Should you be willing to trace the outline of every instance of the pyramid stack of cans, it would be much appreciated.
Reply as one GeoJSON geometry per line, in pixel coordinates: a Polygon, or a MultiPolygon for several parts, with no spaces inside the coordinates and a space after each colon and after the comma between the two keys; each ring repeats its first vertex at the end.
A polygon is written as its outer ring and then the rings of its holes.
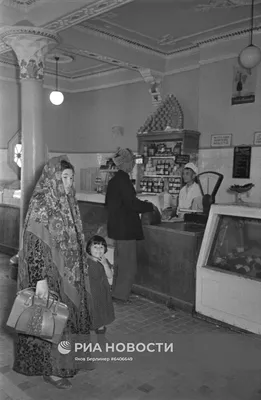
{"type": "Polygon", "coordinates": [[[146,133],[158,131],[163,131],[167,128],[178,129],[183,129],[184,125],[184,117],[183,112],[179,103],[173,94],[167,96],[167,98],[163,101],[155,112],[150,116],[148,118],[143,126],[139,129],[139,133],[146,133]]]}

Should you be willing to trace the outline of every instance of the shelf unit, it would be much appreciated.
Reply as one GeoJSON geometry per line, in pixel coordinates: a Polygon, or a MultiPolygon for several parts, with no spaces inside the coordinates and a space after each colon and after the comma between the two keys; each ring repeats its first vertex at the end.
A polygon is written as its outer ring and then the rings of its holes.
{"type": "Polygon", "coordinates": [[[173,198],[177,198],[182,186],[182,172],[184,165],[183,161],[179,164],[175,161],[181,161],[176,157],[184,155],[189,156],[189,160],[197,165],[200,133],[196,131],[188,130],[175,130],[171,132],[154,132],[137,134],[138,146],[138,153],[143,156],[143,164],[137,164],[137,177],[136,188],[138,193],[159,194],[165,191],[171,194],[173,198]]]}

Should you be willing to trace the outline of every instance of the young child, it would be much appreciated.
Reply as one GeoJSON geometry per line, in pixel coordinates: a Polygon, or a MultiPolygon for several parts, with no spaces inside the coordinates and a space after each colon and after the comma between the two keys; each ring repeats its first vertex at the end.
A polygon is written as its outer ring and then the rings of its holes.
{"type": "Polygon", "coordinates": [[[88,255],[88,272],[90,284],[90,288],[92,299],[92,329],[98,334],[106,332],[106,325],[107,325],[114,321],[115,317],[111,294],[111,287],[113,279],[113,269],[109,262],[105,257],[105,253],[107,252],[107,244],[104,238],[98,235],[95,235],[88,241],[86,250],[88,255]]]}

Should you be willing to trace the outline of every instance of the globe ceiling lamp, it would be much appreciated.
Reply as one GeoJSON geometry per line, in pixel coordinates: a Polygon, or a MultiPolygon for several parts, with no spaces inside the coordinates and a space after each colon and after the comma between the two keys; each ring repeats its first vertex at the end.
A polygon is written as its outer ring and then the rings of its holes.
{"type": "Polygon", "coordinates": [[[63,93],[58,90],[58,67],[59,57],[56,56],[55,58],[56,66],[56,90],[51,92],[50,96],[50,100],[53,105],[57,105],[58,106],[62,104],[64,100],[64,96],[63,93]]]}
{"type": "Polygon", "coordinates": [[[254,45],[253,44],[253,40],[254,18],[254,0],[252,0],[251,9],[251,17],[250,38],[250,43],[247,47],[243,49],[239,55],[239,62],[242,67],[246,69],[250,70],[257,66],[260,63],[261,59],[261,52],[260,48],[254,45]]]}

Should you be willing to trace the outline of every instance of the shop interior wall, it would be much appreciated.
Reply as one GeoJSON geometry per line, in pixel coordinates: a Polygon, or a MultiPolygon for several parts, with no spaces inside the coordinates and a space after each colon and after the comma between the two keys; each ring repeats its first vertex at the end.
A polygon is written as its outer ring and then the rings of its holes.
{"type": "Polygon", "coordinates": [[[7,161],[7,150],[8,142],[12,137],[16,133],[20,127],[20,86],[15,82],[6,80],[5,81],[3,77],[0,81],[0,180],[12,180],[16,179],[16,174],[9,167],[7,161]]]}
{"type": "MultiPolygon", "coordinates": [[[[17,176],[9,166],[7,160],[7,150],[9,141],[21,127],[20,102],[20,84],[11,79],[5,81],[2,77],[0,80],[0,181],[13,181],[17,179],[17,176]]],[[[72,147],[73,140],[70,127],[70,94],[66,93],[64,102],[61,108],[52,106],[49,100],[50,90],[44,90],[43,97],[43,121],[45,138],[47,145],[50,150],[58,148],[60,153],[67,153],[72,147]]]]}
{"type": "Polygon", "coordinates": [[[233,184],[237,184],[241,185],[251,182],[255,184],[248,199],[244,194],[244,201],[261,202],[261,180],[260,176],[261,160],[261,147],[253,146],[255,132],[261,131],[261,66],[256,67],[256,82],[255,103],[236,105],[231,105],[233,74],[234,65],[237,65],[237,58],[224,60],[201,66],[200,70],[199,93],[199,105],[198,128],[201,134],[199,165],[200,171],[210,170],[219,172],[224,175],[224,180],[217,196],[217,202],[234,202],[235,196],[226,190],[233,184]],[[234,146],[239,146],[242,145],[248,145],[252,146],[252,153],[250,179],[232,179],[233,167],[233,158],[234,146]],[[232,146],[229,148],[211,148],[211,134],[232,134],[232,146]]]}
{"type": "MultiPolygon", "coordinates": [[[[232,58],[215,60],[211,62],[203,63],[203,54],[196,68],[186,71],[181,71],[165,77],[163,84],[163,95],[173,93],[180,102],[184,110],[185,122],[185,128],[199,130],[201,134],[199,157],[199,171],[214,170],[223,173],[225,177],[217,198],[218,202],[234,202],[234,197],[227,192],[227,188],[234,183],[243,184],[250,181],[255,184],[249,200],[256,202],[261,202],[261,179],[259,175],[261,164],[261,147],[253,147],[252,156],[251,175],[249,180],[232,180],[233,147],[225,149],[214,149],[210,147],[211,135],[232,133],[233,137],[232,145],[253,144],[253,136],[255,131],[261,131],[261,65],[257,69],[256,98],[254,103],[231,106],[233,68],[236,63],[236,57],[232,58]]],[[[97,90],[78,93],[65,93],[65,103],[60,107],[55,107],[50,104],[48,98],[49,91],[45,90],[44,113],[44,128],[47,144],[51,155],[67,153],[78,171],[83,168],[98,166],[97,153],[105,155],[111,154],[118,146],[125,146],[137,150],[136,134],[138,129],[144,122],[149,114],[154,111],[147,85],[143,82],[139,82],[97,90]],[[116,138],[112,135],[111,128],[116,125],[122,126],[124,130],[124,136],[116,138]]],[[[12,82],[5,82],[0,80],[0,180],[16,178],[7,165],[6,156],[7,143],[19,126],[19,86],[12,82]]],[[[81,189],[79,171],[77,177],[77,190],[81,189]]]]}
{"type": "MultiPolygon", "coordinates": [[[[173,93],[180,102],[184,112],[185,128],[198,130],[201,134],[199,157],[199,171],[216,171],[224,174],[224,180],[217,196],[217,202],[225,203],[234,201],[234,196],[227,191],[230,185],[253,182],[255,186],[246,200],[254,202],[261,202],[261,180],[259,171],[261,167],[261,147],[252,147],[251,175],[249,180],[232,179],[233,155],[233,146],[245,144],[253,145],[254,131],[261,131],[261,81],[261,65],[257,68],[255,101],[254,103],[231,106],[233,69],[237,62],[236,57],[200,65],[193,70],[176,73],[165,77],[163,84],[163,95],[173,93]],[[232,146],[228,148],[211,148],[211,134],[233,134],[232,146]]],[[[70,155],[78,169],[98,166],[97,153],[110,153],[118,146],[125,146],[137,150],[136,132],[153,109],[147,87],[143,82],[90,92],[71,94],[71,122],[73,131],[78,132],[77,140],[74,144],[74,152],[81,151],[70,155]],[[111,129],[112,125],[121,125],[126,129],[123,137],[116,139],[112,136],[111,129]]],[[[77,182],[78,190],[80,185],[78,177],[77,182]]]]}

